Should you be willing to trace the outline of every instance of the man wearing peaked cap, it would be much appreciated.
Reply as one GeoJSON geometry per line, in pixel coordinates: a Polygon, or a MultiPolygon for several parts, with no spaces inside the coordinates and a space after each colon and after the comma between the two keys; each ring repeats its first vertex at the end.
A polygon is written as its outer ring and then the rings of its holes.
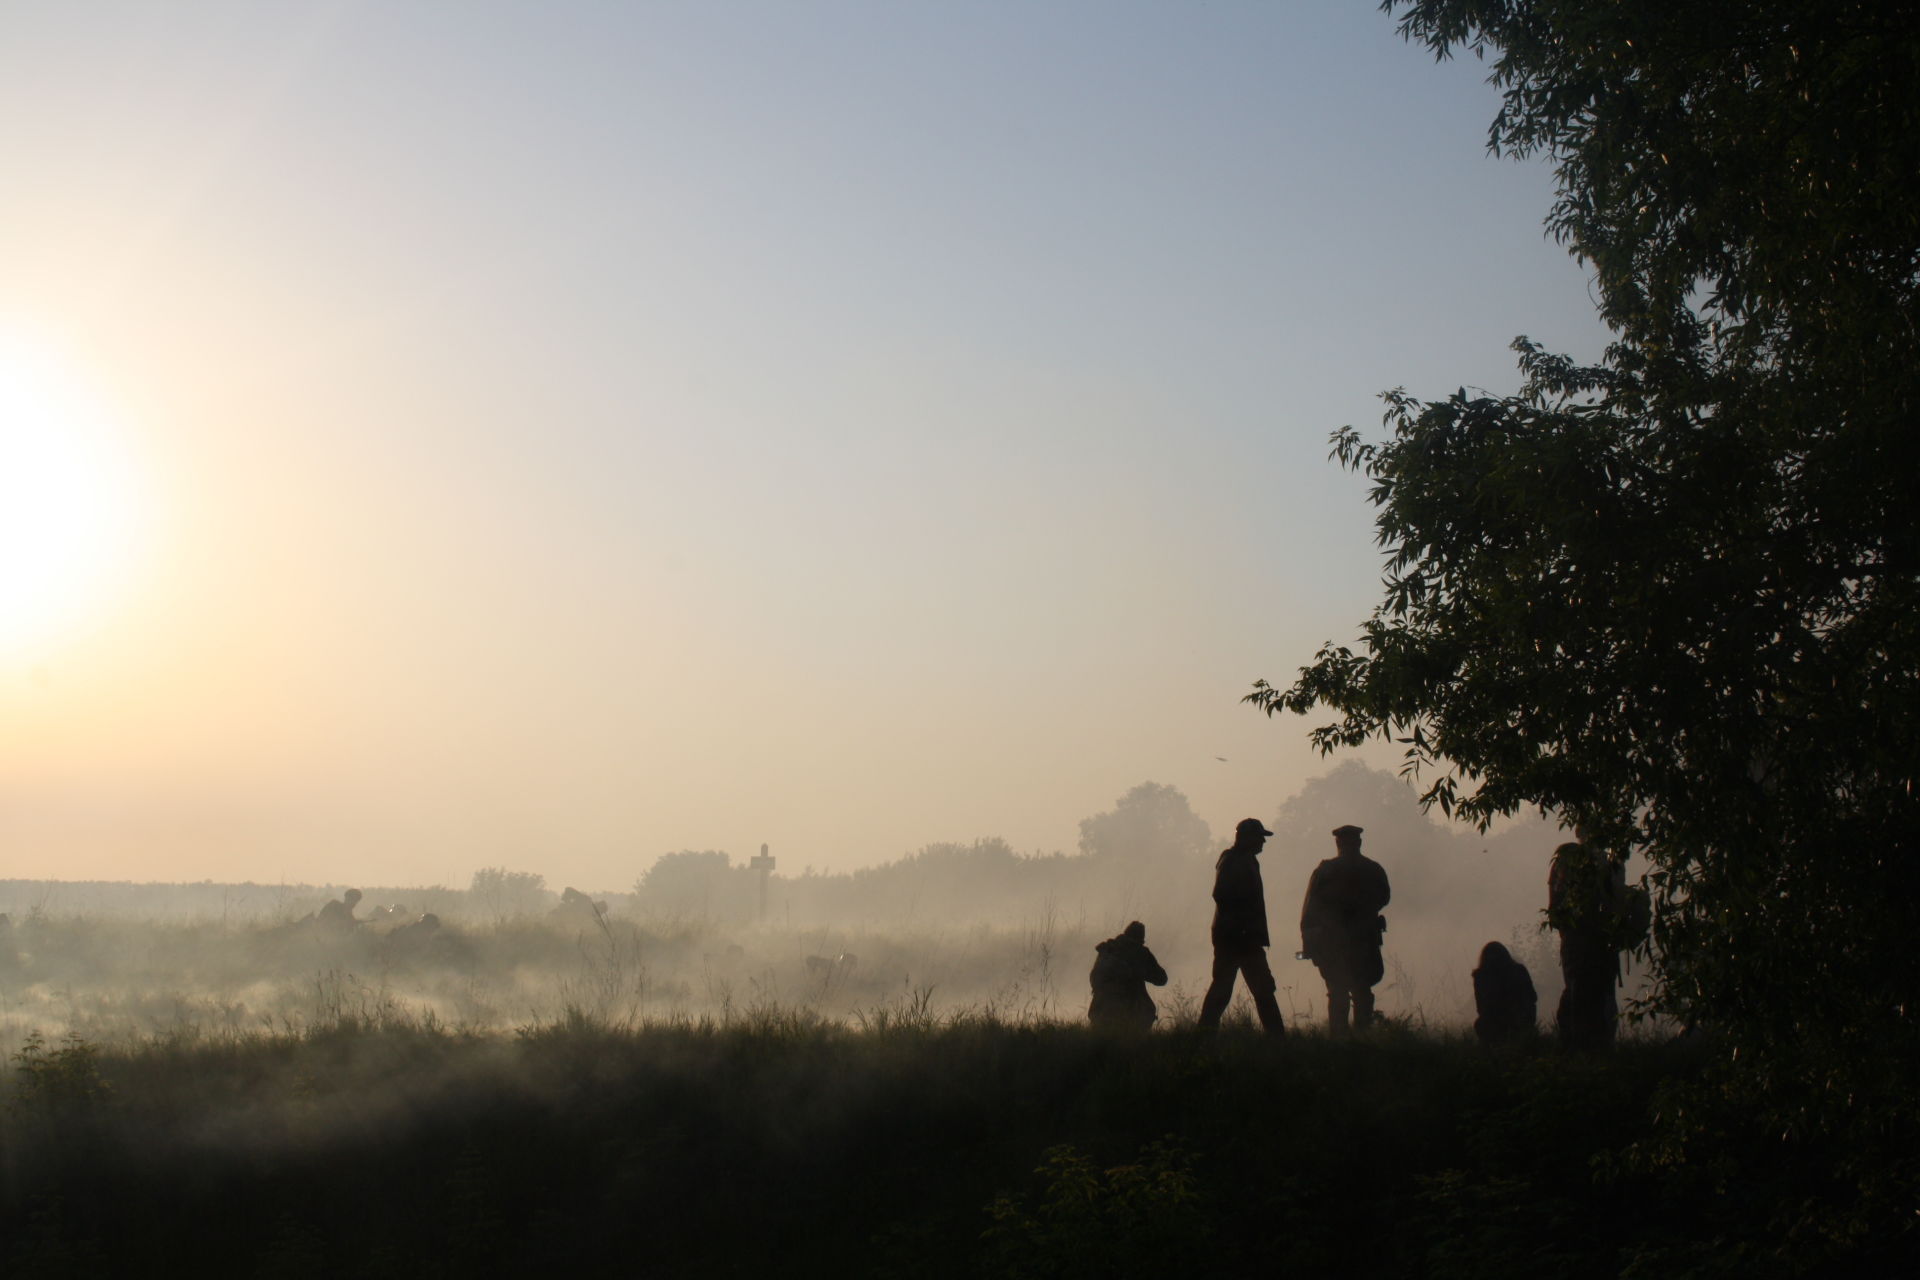
{"type": "Polygon", "coordinates": [[[1216,1029],[1230,1000],[1236,975],[1244,977],[1264,1030],[1271,1035],[1285,1034],[1275,994],[1276,986],[1264,950],[1270,943],[1258,855],[1272,833],[1258,819],[1248,818],[1237,824],[1234,844],[1222,853],[1216,864],[1216,880],[1212,895],[1217,907],[1212,926],[1214,957],[1210,984],[1203,1000],[1197,1024],[1204,1030],[1216,1029]]]}
{"type": "Polygon", "coordinates": [[[1302,953],[1317,966],[1327,986],[1329,1031],[1335,1038],[1347,1035],[1350,1007],[1356,1028],[1369,1027],[1374,1013],[1373,987],[1385,973],[1380,945],[1386,922],[1380,913],[1390,900],[1390,886],[1383,867],[1360,853],[1362,828],[1349,824],[1333,829],[1337,856],[1320,862],[1310,877],[1301,917],[1302,953]]]}

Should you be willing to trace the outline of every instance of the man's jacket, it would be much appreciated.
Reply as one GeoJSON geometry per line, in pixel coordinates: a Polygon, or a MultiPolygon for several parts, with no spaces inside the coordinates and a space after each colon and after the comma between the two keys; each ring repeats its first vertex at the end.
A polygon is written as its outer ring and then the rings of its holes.
{"type": "Polygon", "coordinates": [[[1262,879],[1257,853],[1234,846],[1223,852],[1217,862],[1216,879],[1212,894],[1216,907],[1212,928],[1212,942],[1217,947],[1265,947],[1270,945],[1262,879]]]}

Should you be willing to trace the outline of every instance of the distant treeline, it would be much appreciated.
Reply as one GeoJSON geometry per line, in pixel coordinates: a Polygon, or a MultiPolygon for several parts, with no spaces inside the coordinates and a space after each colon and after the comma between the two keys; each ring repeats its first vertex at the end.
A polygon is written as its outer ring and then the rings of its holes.
{"type": "MultiPolygon", "coordinates": [[[[1209,916],[1212,862],[1226,842],[1175,787],[1145,782],[1120,797],[1112,810],[1084,819],[1076,853],[1022,854],[1000,838],[934,843],[885,864],[844,873],[782,867],[765,879],[767,917],[789,924],[931,926],[1028,918],[1043,910],[1118,926],[1141,916],[1159,933],[1203,933],[1209,916]]],[[[1364,826],[1368,853],[1384,862],[1394,879],[1397,917],[1451,921],[1485,919],[1474,930],[1502,940],[1539,924],[1548,856],[1558,837],[1547,823],[1521,823],[1493,837],[1442,825],[1420,811],[1410,788],[1393,776],[1350,761],[1314,780],[1270,815],[1220,814],[1222,832],[1243,816],[1261,816],[1277,833],[1264,858],[1269,907],[1277,938],[1286,933],[1313,864],[1332,853],[1331,828],[1348,823],[1364,826]]],[[[762,878],[745,857],[718,850],[686,850],[660,856],[636,881],[627,904],[637,912],[739,923],[754,920],[761,909],[762,878]]]]}
{"type": "MultiPolygon", "coordinates": [[[[683,850],[652,858],[625,890],[578,886],[614,920],[627,920],[663,936],[691,927],[711,932],[822,930],[924,936],[981,926],[1096,939],[1114,934],[1131,918],[1147,922],[1153,947],[1182,984],[1205,984],[1212,862],[1225,842],[1176,787],[1144,782],[1120,796],[1112,809],[1084,819],[1074,853],[1023,854],[998,837],[935,843],[881,865],[844,872],[820,872],[786,856],[765,880],[746,857],[722,850],[683,850]]],[[[1262,857],[1277,974],[1308,1005],[1318,997],[1313,974],[1291,960],[1300,899],[1313,865],[1331,853],[1331,828],[1350,822],[1364,827],[1367,852],[1385,865],[1394,882],[1383,1009],[1447,1020],[1472,1007],[1467,976],[1483,943],[1501,940],[1532,966],[1545,1008],[1558,996],[1558,967],[1539,929],[1548,857],[1559,836],[1549,823],[1522,823],[1490,836],[1445,826],[1422,813],[1402,780],[1350,761],[1310,783],[1264,818],[1277,834],[1262,857]]],[[[0,909],[21,921],[32,915],[214,922],[240,930],[275,927],[304,918],[344,892],[345,884],[145,884],[0,880],[0,909]]],[[[397,919],[432,911],[450,925],[473,928],[544,916],[558,908],[564,886],[549,885],[539,869],[481,867],[464,888],[362,885],[359,916],[387,928],[397,919]]],[[[1060,973],[1084,972],[1092,953],[1060,956],[1060,973]]],[[[1248,814],[1218,815],[1220,830],[1248,814]]]]}
{"type": "MultiPolygon", "coordinates": [[[[34,913],[67,916],[102,916],[223,921],[235,925],[276,923],[306,915],[324,902],[341,896],[348,885],[225,883],[207,881],[184,883],[154,883],[115,881],[57,881],[0,879],[0,910],[17,920],[34,913]]],[[[360,885],[367,905],[401,903],[417,911],[466,911],[470,901],[468,892],[440,887],[391,887],[360,885]]]]}

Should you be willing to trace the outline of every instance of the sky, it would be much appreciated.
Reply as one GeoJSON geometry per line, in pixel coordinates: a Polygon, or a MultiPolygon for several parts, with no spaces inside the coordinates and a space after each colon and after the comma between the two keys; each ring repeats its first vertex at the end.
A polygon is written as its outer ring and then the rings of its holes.
{"type": "Polygon", "coordinates": [[[550,882],[622,889],[666,851],[771,847],[782,869],[852,870],[938,842],[1000,837],[1024,852],[1074,851],[1081,823],[1145,780],[1176,786],[1221,834],[1327,771],[1298,716],[1270,720],[1238,701],[1258,677],[1284,684],[1324,641],[1352,643],[1381,586],[1365,482],[1327,461],[1333,429],[1379,430],[1381,391],[1513,390],[1516,335],[1590,359],[1604,346],[1585,272],[1543,234],[1551,172],[1486,154],[1496,96],[1473,61],[1436,64],[1367,1],[648,0],[0,4],[0,541],[0,877],[461,885],[482,865],[540,871],[550,882]]]}

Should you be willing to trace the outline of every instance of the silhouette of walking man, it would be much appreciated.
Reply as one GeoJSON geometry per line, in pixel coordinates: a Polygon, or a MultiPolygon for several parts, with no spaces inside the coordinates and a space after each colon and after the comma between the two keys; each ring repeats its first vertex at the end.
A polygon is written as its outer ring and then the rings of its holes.
{"type": "Polygon", "coordinates": [[[1390,887],[1383,867],[1360,853],[1362,828],[1345,824],[1333,831],[1337,855],[1320,863],[1310,877],[1301,919],[1302,953],[1317,966],[1327,986],[1329,1030],[1334,1037],[1347,1035],[1350,1005],[1356,1029],[1367,1029],[1374,1016],[1373,986],[1385,975],[1380,945],[1385,920],[1379,913],[1390,900],[1390,887]]]}
{"type": "Polygon", "coordinates": [[[1264,1031],[1275,1036],[1285,1032],[1275,995],[1276,985],[1264,950],[1270,943],[1258,855],[1272,833],[1257,819],[1247,818],[1237,825],[1234,843],[1218,858],[1212,895],[1216,905],[1211,934],[1214,952],[1211,980],[1199,1013],[1198,1026],[1204,1030],[1216,1030],[1231,997],[1236,975],[1244,976],[1264,1031]]]}

